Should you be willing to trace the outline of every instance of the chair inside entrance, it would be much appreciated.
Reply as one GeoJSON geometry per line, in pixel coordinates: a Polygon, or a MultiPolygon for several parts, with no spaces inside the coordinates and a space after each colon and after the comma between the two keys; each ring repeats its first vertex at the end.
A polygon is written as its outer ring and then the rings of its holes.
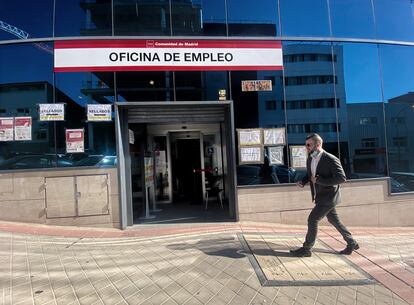
{"type": "Polygon", "coordinates": [[[217,197],[217,202],[220,203],[221,208],[223,208],[223,193],[224,189],[222,187],[222,178],[221,176],[213,175],[213,173],[206,171],[205,174],[206,181],[205,188],[205,210],[209,209],[208,208],[209,198],[213,197],[217,197]]]}

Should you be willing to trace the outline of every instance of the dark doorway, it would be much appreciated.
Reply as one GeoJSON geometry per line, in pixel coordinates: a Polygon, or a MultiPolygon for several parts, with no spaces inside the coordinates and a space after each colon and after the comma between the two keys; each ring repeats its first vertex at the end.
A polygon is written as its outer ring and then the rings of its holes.
{"type": "Polygon", "coordinates": [[[173,182],[174,202],[187,202],[193,204],[201,204],[203,199],[202,194],[201,174],[200,170],[201,166],[200,147],[200,139],[177,139],[175,147],[176,149],[172,157],[173,161],[172,163],[173,169],[172,167],[173,182]]]}

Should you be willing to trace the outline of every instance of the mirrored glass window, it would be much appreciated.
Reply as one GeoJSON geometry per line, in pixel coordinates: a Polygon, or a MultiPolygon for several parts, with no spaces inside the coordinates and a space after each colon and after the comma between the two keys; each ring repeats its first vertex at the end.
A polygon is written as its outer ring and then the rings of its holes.
{"type": "Polygon", "coordinates": [[[323,138],[323,149],[339,157],[338,144],[338,139],[343,142],[345,138],[346,107],[343,107],[344,101],[343,49],[323,43],[309,43],[291,42],[283,44],[285,75],[284,73],[285,93],[286,102],[282,105],[286,109],[287,125],[287,134],[289,146],[289,165],[298,172],[294,179],[300,179],[304,172],[304,164],[300,162],[300,147],[304,148],[306,136],[312,133],[317,133],[323,138]],[[337,108],[337,104],[343,105],[337,108]]]}
{"type": "Polygon", "coordinates": [[[53,103],[53,57],[51,52],[52,48],[50,44],[43,44],[41,49],[38,44],[5,45],[0,47],[0,120],[2,120],[3,132],[0,143],[0,170],[8,170],[55,167],[57,162],[54,147],[54,122],[39,121],[38,103],[53,103]]]}
{"type": "Polygon", "coordinates": [[[170,4],[168,0],[152,0],[148,1],[140,0],[114,0],[114,31],[115,35],[136,36],[171,36],[170,19],[170,4]]]}
{"type": "Polygon", "coordinates": [[[374,15],[372,9],[371,0],[351,0],[343,1],[329,0],[332,26],[332,37],[361,38],[374,39],[375,37],[374,15]]]}
{"type": "Polygon", "coordinates": [[[0,40],[25,39],[47,37],[51,37],[53,29],[53,0],[41,0],[35,1],[18,0],[14,1],[0,1],[0,40]]]}
{"type": "MultiPolygon", "coordinates": [[[[234,112],[235,128],[240,130],[251,129],[254,131],[260,128],[271,130],[285,138],[285,111],[282,106],[283,102],[283,98],[282,71],[231,71],[232,99],[234,102],[234,112]]],[[[282,141],[268,144],[263,141],[253,148],[260,150],[260,161],[256,163],[244,162],[244,155],[249,149],[245,144],[239,140],[236,132],[237,178],[238,185],[271,184],[294,182],[295,171],[288,167],[287,159],[286,142],[282,141]]],[[[282,139],[278,135],[277,139],[282,139]]]]}
{"type": "Polygon", "coordinates": [[[224,0],[196,0],[190,1],[172,0],[172,27],[173,35],[183,35],[190,36],[194,35],[201,36],[226,36],[226,28],[225,7],[224,0]]]}
{"type": "Polygon", "coordinates": [[[380,177],[387,175],[385,130],[384,121],[384,105],[382,101],[378,50],[378,46],[374,44],[360,44],[350,43],[348,44],[335,44],[335,48],[343,51],[343,62],[336,65],[336,74],[343,79],[341,87],[339,81],[336,87],[337,95],[341,97],[338,102],[338,113],[343,115],[340,119],[342,123],[340,142],[341,161],[347,175],[348,179],[356,179],[380,177]]]}
{"type": "Polygon", "coordinates": [[[316,0],[312,1],[304,0],[280,0],[280,9],[282,33],[283,36],[303,36],[326,37],[330,37],[328,11],[326,0],[316,0]]]}
{"type": "Polygon", "coordinates": [[[414,64],[414,49],[410,47],[395,46],[389,45],[380,45],[380,55],[382,67],[385,105],[385,116],[387,127],[387,136],[389,171],[392,185],[392,192],[399,192],[414,191],[414,158],[413,154],[414,148],[414,79],[412,76],[412,67],[414,64]]]}
{"type": "Polygon", "coordinates": [[[111,0],[73,0],[69,1],[65,0],[56,0],[55,32],[55,36],[108,36],[112,35],[111,0]]]}
{"type": "Polygon", "coordinates": [[[153,71],[149,72],[116,72],[117,92],[117,100],[120,101],[169,101],[174,100],[173,85],[173,72],[164,72],[153,71]]]}
{"type": "Polygon", "coordinates": [[[180,72],[175,72],[176,100],[179,101],[204,101],[219,100],[219,91],[224,90],[224,95],[225,99],[228,99],[228,89],[227,72],[221,71],[215,71],[201,72],[197,71],[191,72],[180,72]]]}
{"type": "Polygon", "coordinates": [[[414,3],[410,0],[374,0],[375,13],[377,36],[378,39],[395,40],[410,41],[414,41],[414,3]]]}
{"type": "Polygon", "coordinates": [[[70,166],[93,166],[97,167],[106,166],[112,166],[116,165],[116,154],[115,131],[112,106],[111,121],[87,120],[87,104],[100,105],[105,105],[112,104],[114,100],[114,74],[109,72],[103,73],[55,73],[56,88],[55,95],[56,103],[65,103],[65,122],[56,122],[56,140],[57,154],[70,161],[70,166]]]}
{"type": "Polygon", "coordinates": [[[253,2],[246,0],[227,0],[228,24],[228,28],[229,36],[274,36],[278,35],[278,14],[277,1],[271,0],[265,0],[253,2]]]}

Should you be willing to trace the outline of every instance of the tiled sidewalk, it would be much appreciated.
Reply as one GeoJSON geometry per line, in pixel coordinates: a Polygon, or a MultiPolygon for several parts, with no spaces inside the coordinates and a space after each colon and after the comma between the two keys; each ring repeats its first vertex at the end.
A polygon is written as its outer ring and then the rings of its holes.
{"type": "MultiPolygon", "coordinates": [[[[70,228],[0,222],[0,304],[198,304],[344,304],[414,304],[414,276],[412,263],[414,258],[414,228],[351,228],[361,246],[360,250],[347,258],[378,281],[374,284],[341,286],[302,286],[262,287],[260,282],[237,236],[238,233],[263,233],[273,236],[292,234],[302,239],[306,228],[297,226],[268,225],[253,223],[233,223],[186,225],[138,226],[126,231],[110,229],[70,228]]],[[[342,249],[345,245],[332,227],[322,227],[319,237],[323,243],[334,249],[342,249]]],[[[306,259],[312,262],[313,257],[306,259]]]]}

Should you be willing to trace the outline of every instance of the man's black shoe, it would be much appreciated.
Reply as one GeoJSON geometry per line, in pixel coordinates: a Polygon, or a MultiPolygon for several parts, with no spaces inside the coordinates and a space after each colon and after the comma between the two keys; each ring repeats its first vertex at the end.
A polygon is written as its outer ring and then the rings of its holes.
{"type": "Polygon", "coordinates": [[[307,249],[303,247],[293,250],[290,250],[290,252],[292,256],[301,257],[311,257],[312,254],[310,249],[307,249]]]}
{"type": "Polygon", "coordinates": [[[339,252],[340,254],[349,255],[354,251],[359,249],[361,247],[357,244],[359,243],[354,242],[356,243],[348,244],[346,247],[346,248],[339,252]]]}

